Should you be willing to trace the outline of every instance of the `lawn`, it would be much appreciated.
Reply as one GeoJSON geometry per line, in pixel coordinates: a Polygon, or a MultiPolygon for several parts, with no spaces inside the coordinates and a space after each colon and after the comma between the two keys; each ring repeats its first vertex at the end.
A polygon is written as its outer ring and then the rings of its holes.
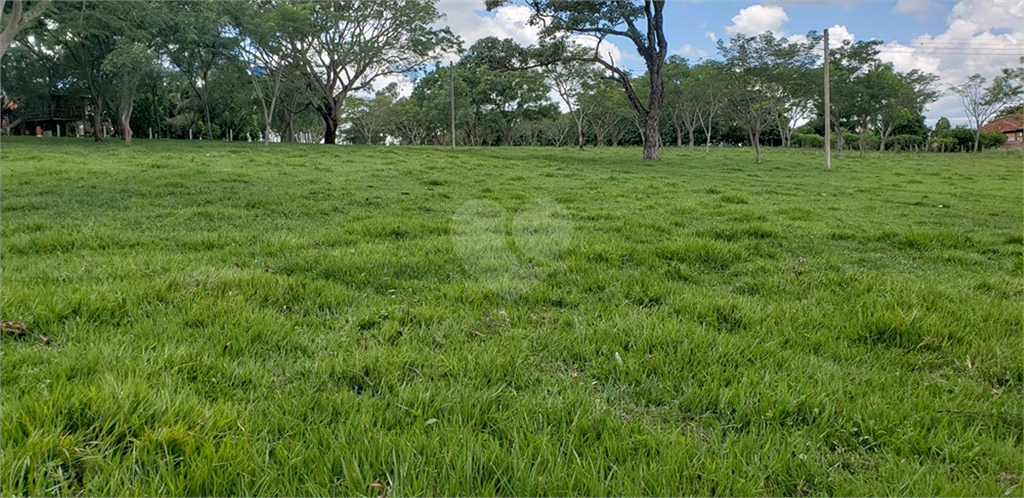
{"type": "Polygon", "coordinates": [[[0,340],[0,493],[13,495],[1021,495],[1024,463],[1024,334],[1022,273],[1024,172],[1020,153],[844,155],[823,172],[821,151],[766,150],[764,164],[755,165],[750,149],[664,150],[661,162],[644,164],[637,149],[338,147],[137,140],[130,149],[116,142],[4,137],[0,154],[0,318],[8,323],[0,340]]]}

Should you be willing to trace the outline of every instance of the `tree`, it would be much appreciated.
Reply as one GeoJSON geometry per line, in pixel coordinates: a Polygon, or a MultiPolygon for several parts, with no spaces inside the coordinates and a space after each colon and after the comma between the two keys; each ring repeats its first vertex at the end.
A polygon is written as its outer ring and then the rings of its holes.
{"type": "Polygon", "coordinates": [[[899,73],[893,70],[891,64],[884,64],[877,68],[871,75],[870,87],[878,118],[877,127],[880,133],[879,151],[885,150],[886,141],[897,128],[915,124],[928,104],[938,99],[939,93],[934,87],[939,77],[913,69],[908,73],[899,73]]]}
{"type": "Polygon", "coordinates": [[[761,135],[772,121],[781,122],[779,116],[787,98],[787,88],[801,69],[809,66],[812,59],[810,51],[811,44],[795,44],[774,36],[770,31],[754,37],[741,35],[734,36],[727,45],[722,41],[718,41],[718,48],[726,62],[728,87],[728,112],[747,132],[748,138],[755,151],[756,164],[761,162],[761,135]]]}
{"type": "Polygon", "coordinates": [[[487,37],[479,40],[470,47],[457,65],[467,70],[462,77],[470,89],[470,101],[475,114],[474,122],[487,126],[490,132],[485,140],[488,143],[500,143],[508,146],[514,143],[516,125],[526,120],[542,118],[558,113],[557,107],[548,98],[549,88],[546,83],[544,73],[535,69],[509,70],[526,64],[529,58],[528,51],[510,39],[500,40],[494,37],[487,37]]]}
{"type": "MultiPolygon", "coordinates": [[[[831,123],[825,123],[825,126],[832,126],[837,144],[837,156],[842,154],[845,127],[859,127],[865,131],[876,112],[870,89],[870,80],[867,76],[869,69],[877,65],[879,51],[878,47],[883,43],[879,40],[853,42],[846,40],[830,51],[831,123]]],[[[817,33],[812,33],[807,37],[816,43],[821,39],[817,33]]],[[[823,105],[820,107],[823,115],[823,105]]]]}
{"type": "Polygon", "coordinates": [[[1006,106],[991,119],[995,120],[1010,117],[1020,121],[1024,118],[1024,102],[1020,97],[1024,95],[1021,91],[1024,86],[1024,55],[1019,60],[1020,66],[1012,68],[1003,68],[1002,73],[1005,77],[1011,86],[1016,88],[1017,97],[1016,102],[1011,102],[1006,106]]]}
{"type": "MultiPolygon", "coordinates": [[[[592,2],[545,0],[526,0],[532,11],[532,22],[542,25],[542,36],[546,43],[563,46],[567,46],[567,38],[572,35],[596,36],[598,40],[591,57],[580,59],[564,51],[557,57],[599,64],[610,73],[612,78],[621,85],[631,106],[644,124],[643,156],[645,160],[657,160],[659,156],[660,134],[660,120],[664,98],[664,88],[662,71],[668,51],[668,44],[664,31],[664,0],[592,2]],[[623,37],[632,42],[646,64],[648,89],[647,104],[643,103],[634,88],[630,73],[616,65],[616,61],[604,58],[601,53],[601,44],[607,36],[623,37]]],[[[488,9],[493,9],[511,0],[484,0],[488,9]]]]}
{"type": "Polygon", "coordinates": [[[23,0],[12,0],[3,2],[0,18],[0,61],[20,32],[45,12],[52,0],[36,0],[31,2],[27,12],[23,0]]]}
{"type": "Polygon", "coordinates": [[[143,44],[133,41],[122,41],[104,60],[102,64],[102,70],[113,83],[115,98],[113,102],[126,146],[131,146],[132,130],[130,124],[131,117],[140,82],[157,74],[154,54],[143,44]]]}
{"type": "Polygon", "coordinates": [[[22,123],[25,117],[39,111],[46,112],[51,111],[59,99],[63,105],[72,104],[79,108],[78,103],[86,99],[88,95],[83,95],[81,87],[76,84],[74,68],[63,63],[62,48],[59,41],[42,30],[33,30],[30,36],[24,36],[11,46],[3,62],[2,90],[1,90],[4,132],[10,133],[12,128],[22,123]],[[13,106],[6,106],[9,101],[17,104],[13,106]]]}
{"type": "Polygon", "coordinates": [[[104,59],[118,46],[118,40],[136,29],[130,20],[134,18],[134,10],[146,6],[135,2],[84,2],[80,3],[61,2],[54,4],[54,11],[48,19],[52,25],[45,31],[61,44],[61,62],[77,72],[77,82],[87,89],[92,104],[93,134],[95,141],[104,140],[103,117],[113,91],[110,73],[102,70],[104,59]]]}
{"type": "Polygon", "coordinates": [[[276,119],[282,124],[281,138],[282,142],[295,142],[297,129],[308,127],[314,119],[317,124],[322,120],[313,116],[312,106],[318,92],[313,83],[306,78],[305,67],[293,62],[283,68],[281,94],[276,110],[276,119]]]}
{"type": "Polygon", "coordinates": [[[618,146],[627,128],[630,124],[630,118],[636,114],[626,99],[617,82],[607,79],[603,79],[598,81],[592,91],[583,97],[584,104],[592,107],[592,116],[590,123],[596,137],[596,145],[600,146],[609,143],[613,146],[618,146]]]}
{"type": "Polygon", "coordinates": [[[397,83],[391,83],[383,89],[377,92],[373,98],[365,98],[354,96],[350,96],[346,105],[350,125],[348,135],[353,143],[368,144],[376,145],[385,143],[393,117],[392,111],[398,96],[397,83]]]}
{"type": "Polygon", "coordinates": [[[229,4],[206,0],[201,1],[159,2],[155,3],[164,10],[153,13],[164,23],[156,29],[161,51],[182,74],[202,108],[205,128],[203,133],[208,139],[212,138],[212,128],[210,102],[212,74],[228,59],[234,57],[238,39],[228,36],[229,19],[226,10],[229,4]]]}
{"type": "Polygon", "coordinates": [[[663,72],[663,77],[665,81],[665,100],[663,108],[675,133],[676,147],[682,147],[683,130],[686,129],[689,137],[689,147],[692,151],[694,144],[694,130],[697,124],[697,94],[699,90],[692,80],[688,79],[689,69],[686,59],[676,55],[672,55],[668,59],[663,72]]]}
{"type": "Polygon", "coordinates": [[[974,129],[974,140],[973,151],[978,152],[982,126],[1004,107],[1014,101],[1021,92],[1021,88],[1013,84],[1012,76],[1005,74],[994,77],[992,84],[986,87],[986,79],[979,74],[974,74],[965,82],[960,85],[950,87],[950,90],[960,96],[963,105],[968,119],[974,129]]]}
{"type": "Polygon", "coordinates": [[[586,102],[582,97],[592,89],[596,80],[600,76],[592,63],[579,61],[586,56],[578,50],[576,55],[548,66],[545,71],[547,78],[567,108],[576,125],[578,148],[583,151],[585,145],[584,126],[586,121],[594,107],[594,101],[586,102]]]}
{"type": "Polygon", "coordinates": [[[479,114],[472,101],[472,90],[468,82],[471,76],[469,69],[460,64],[454,67],[437,67],[419,79],[410,97],[414,105],[419,111],[419,120],[424,129],[424,140],[435,145],[451,144],[450,128],[451,110],[451,84],[454,83],[455,111],[456,122],[458,127],[458,135],[462,137],[462,143],[476,144],[479,125],[479,114]]]}
{"type": "Polygon", "coordinates": [[[725,90],[725,67],[720,63],[713,61],[707,61],[692,68],[690,74],[689,82],[696,92],[693,97],[696,118],[706,135],[705,154],[710,151],[711,140],[713,125],[717,115],[720,111],[726,95],[725,90]]]}
{"type": "Polygon", "coordinates": [[[457,47],[457,39],[448,28],[438,29],[431,27],[441,16],[434,6],[434,0],[356,0],[325,2],[305,2],[294,0],[278,6],[294,18],[303,20],[301,27],[296,27],[293,39],[281,40],[292,59],[304,65],[306,75],[318,90],[314,108],[324,121],[324,144],[336,144],[340,110],[348,94],[367,88],[377,79],[389,75],[411,72],[441,54],[457,47]]]}
{"type": "Polygon", "coordinates": [[[238,3],[239,8],[233,12],[234,25],[242,39],[240,46],[241,52],[249,67],[248,71],[257,97],[260,102],[264,124],[263,136],[265,145],[269,145],[271,133],[271,125],[286,74],[295,74],[294,70],[290,71],[289,65],[293,63],[287,58],[281,39],[291,31],[291,19],[283,15],[286,11],[276,9],[275,2],[255,2],[251,3],[238,3]]]}

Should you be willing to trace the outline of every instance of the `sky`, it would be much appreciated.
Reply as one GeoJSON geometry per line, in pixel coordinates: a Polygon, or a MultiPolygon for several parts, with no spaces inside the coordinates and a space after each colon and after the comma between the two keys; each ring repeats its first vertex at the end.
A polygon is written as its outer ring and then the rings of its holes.
{"type": "MultiPolygon", "coordinates": [[[[947,90],[949,86],[959,84],[975,72],[991,80],[1002,68],[1016,66],[1024,51],[1024,0],[767,0],[759,2],[724,0],[667,0],[665,29],[671,52],[686,57],[691,63],[718,58],[715,41],[739,34],[754,35],[767,31],[788,37],[798,37],[812,30],[820,32],[827,28],[832,40],[863,40],[878,39],[884,42],[880,58],[893,64],[897,71],[923,70],[938,75],[945,96],[929,106],[924,113],[931,127],[940,116],[948,117],[954,125],[967,123],[959,98],[947,90]]],[[[524,45],[537,43],[537,29],[528,24],[530,9],[521,4],[510,4],[487,13],[483,0],[439,0],[436,7],[446,17],[437,24],[448,27],[462,38],[465,47],[486,36],[511,38],[524,45]]],[[[639,74],[644,70],[643,62],[627,39],[607,39],[616,45],[608,48],[616,63],[639,74]]],[[[402,90],[411,91],[411,84],[405,81],[402,90]]]]}

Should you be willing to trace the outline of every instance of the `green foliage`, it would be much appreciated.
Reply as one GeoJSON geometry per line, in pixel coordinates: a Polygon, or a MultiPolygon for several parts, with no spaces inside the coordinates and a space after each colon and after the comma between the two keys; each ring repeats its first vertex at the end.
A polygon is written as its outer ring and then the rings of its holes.
{"type": "Polygon", "coordinates": [[[937,138],[946,138],[950,136],[952,128],[949,119],[945,117],[941,117],[936,123],[935,127],[933,131],[933,136],[937,138]]]}
{"type": "Polygon", "coordinates": [[[980,146],[984,149],[999,148],[1006,144],[1007,138],[1005,134],[996,132],[992,133],[983,133],[980,134],[980,146]]]}
{"type": "Polygon", "coordinates": [[[951,152],[955,150],[958,142],[956,138],[950,137],[944,138],[932,138],[930,142],[932,152],[951,152]]]}
{"type": "Polygon", "coordinates": [[[925,139],[916,135],[897,135],[890,138],[888,145],[891,150],[902,151],[921,150],[924,145],[925,139]]]}
{"type": "Polygon", "coordinates": [[[794,133],[792,136],[791,146],[803,148],[823,148],[825,142],[823,136],[812,134],[794,133]]]}
{"type": "Polygon", "coordinates": [[[956,147],[957,151],[971,151],[973,147],[975,130],[963,126],[958,126],[951,129],[949,133],[950,137],[956,140],[956,147]]]}
{"type": "Polygon", "coordinates": [[[890,154],[844,155],[825,173],[820,150],[773,150],[762,167],[749,166],[748,150],[691,151],[665,148],[660,163],[641,163],[636,149],[369,147],[324,147],[140,140],[132,149],[80,140],[4,138],[0,157],[3,263],[0,320],[25,322],[26,334],[6,325],[0,333],[0,487],[9,495],[384,495],[602,496],[607,495],[1018,495],[1023,456],[1024,352],[1021,348],[1024,245],[1020,152],[987,151],[976,156],[890,154]],[[555,270],[517,297],[495,293],[453,252],[452,216],[464,202],[482,197],[516,213],[531,201],[548,198],[563,206],[574,233],[555,270]]]}

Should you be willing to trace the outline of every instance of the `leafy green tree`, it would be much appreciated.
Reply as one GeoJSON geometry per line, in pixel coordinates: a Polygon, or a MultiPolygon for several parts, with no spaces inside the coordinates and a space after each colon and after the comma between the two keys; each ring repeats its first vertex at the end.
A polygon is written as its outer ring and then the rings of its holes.
{"type": "Polygon", "coordinates": [[[688,78],[690,69],[686,59],[677,55],[673,55],[668,58],[663,74],[665,89],[665,98],[663,110],[674,132],[676,146],[681,148],[684,129],[689,135],[689,147],[692,151],[694,145],[694,130],[697,125],[696,111],[697,107],[696,90],[696,85],[688,78]]]}
{"type": "Polygon", "coordinates": [[[960,97],[968,119],[974,129],[974,138],[973,151],[978,153],[980,143],[981,127],[1002,109],[1016,100],[1022,91],[1021,87],[1014,84],[1014,78],[1012,74],[1002,74],[995,77],[990,85],[986,86],[986,79],[979,74],[974,74],[965,82],[949,89],[960,97]]]}
{"type": "Polygon", "coordinates": [[[346,104],[346,115],[350,124],[347,135],[351,143],[378,145],[384,143],[389,131],[393,128],[393,109],[398,98],[397,83],[392,83],[383,89],[377,92],[373,98],[350,96],[346,104]]]}
{"type": "Polygon", "coordinates": [[[937,121],[931,136],[938,138],[944,138],[950,136],[951,124],[947,117],[942,117],[937,121]]]}
{"type": "Polygon", "coordinates": [[[230,4],[206,0],[193,1],[157,2],[153,4],[157,10],[152,13],[153,18],[161,21],[154,29],[161,53],[180,71],[198,101],[203,113],[204,131],[206,138],[212,138],[211,109],[211,94],[214,73],[229,60],[237,57],[238,39],[229,34],[230,21],[228,8],[230,4]]]}
{"type": "Polygon", "coordinates": [[[293,19],[302,19],[302,23],[295,26],[291,36],[283,41],[293,60],[303,64],[306,76],[318,91],[314,107],[324,122],[324,144],[335,144],[341,107],[349,94],[371,87],[373,82],[384,76],[412,72],[442,53],[456,49],[458,41],[448,28],[433,28],[441,16],[434,5],[434,0],[364,0],[309,2],[295,0],[277,5],[293,19]]]}
{"type": "Polygon", "coordinates": [[[238,2],[230,5],[235,7],[230,11],[233,25],[242,41],[239,45],[241,57],[245,60],[253,88],[262,110],[264,144],[268,146],[271,136],[271,127],[279,98],[285,85],[285,77],[298,74],[282,40],[294,34],[296,25],[300,23],[286,15],[293,12],[286,9],[278,9],[275,1],[259,1],[257,2],[238,2]]]}
{"type": "Polygon", "coordinates": [[[599,146],[607,144],[618,147],[636,112],[627,101],[617,82],[604,79],[599,80],[591,92],[583,96],[584,105],[592,106],[592,117],[590,123],[596,139],[595,143],[599,146]]]}
{"type": "MultiPolygon", "coordinates": [[[[837,148],[837,155],[841,156],[843,148],[845,130],[859,127],[862,131],[867,129],[876,113],[876,107],[872,99],[870,78],[866,69],[875,66],[878,62],[879,46],[883,43],[879,40],[851,42],[845,39],[842,43],[830,50],[831,123],[826,124],[833,127],[837,148]]],[[[816,41],[820,38],[817,32],[808,37],[816,41]]]]}
{"type": "Polygon", "coordinates": [[[891,64],[883,64],[876,67],[870,74],[869,90],[874,104],[877,118],[876,126],[880,134],[879,150],[885,150],[886,140],[893,134],[911,134],[920,135],[923,119],[921,115],[927,105],[938,99],[939,93],[934,86],[938,79],[937,76],[916,70],[905,73],[894,72],[891,64]],[[916,128],[912,134],[907,128],[916,128]]]}
{"type": "Polygon", "coordinates": [[[788,97],[787,88],[790,81],[795,75],[809,66],[812,59],[809,43],[803,44],[791,43],[768,32],[755,37],[740,35],[733,37],[728,45],[723,41],[718,41],[718,48],[724,59],[727,69],[728,112],[747,132],[749,142],[754,149],[756,163],[761,163],[761,137],[772,122],[780,122],[779,116],[788,97]]]}
{"type": "Polygon", "coordinates": [[[0,60],[1,60],[20,32],[47,11],[50,6],[51,0],[35,0],[30,2],[26,11],[26,2],[22,0],[3,1],[0,17],[0,60]]]}
{"type": "Polygon", "coordinates": [[[584,150],[585,142],[584,128],[594,108],[594,102],[584,100],[584,95],[592,90],[600,75],[593,63],[580,61],[586,57],[582,50],[578,49],[575,56],[558,61],[546,67],[544,73],[551,85],[567,108],[568,113],[576,124],[577,144],[580,150],[584,150]]]}
{"type": "MultiPolygon", "coordinates": [[[[555,50],[549,55],[555,58],[579,60],[601,65],[624,90],[628,102],[638,115],[639,121],[643,123],[644,133],[643,156],[646,161],[659,159],[660,133],[660,122],[664,97],[664,88],[662,71],[668,54],[668,44],[664,31],[664,0],[597,2],[542,0],[528,0],[527,4],[533,11],[532,20],[542,26],[542,35],[546,43],[563,47],[568,45],[567,39],[573,35],[595,36],[599,39],[591,57],[579,59],[567,52],[555,50]],[[646,105],[634,88],[632,74],[616,65],[616,61],[603,58],[600,44],[608,36],[623,37],[631,42],[646,65],[647,83],[646,105]]],[[[510,0],[484,0],[487,7],[492,10],[510,0]]]]}
{"type": "Polygon", "coordinates": [[[3,113],[3,124],[5,132],[9,133],[32,114],[44,114],[53,111],[53,107],[58,100],[66,105],[83,106],[88,97],[81,86],[76,84],[74,68],[63,63],[62,49],[59,40],[45,32],[33,30],[32,36],[23,37],[11,46],[3,60],[3,76],[0,80],[2,103],[0,109],[3,113]],[[7,106],[8,101],[16,105],[7,106]]]}
{"type": "Polygon", "coordinates": [[[526,52],[511,39],[500,40],[494,37],[486,37],[473,44],[459,62],[459,66],[468,70],[463,79],[469,87],[471,104],[476,114],[475,119],[489,126],[491,139],[486,140],[504,145],[513,145],[516,126],[527,120],[544,118],[558,113],[557,108],[548,98],[549,88],[543,72],[536,70],[507,70],[502,68],[517,65],[525,60],[511,62],[505,61],[494,67],[499,59],[507,59],[526,52]]]}
{"type": "Polygon", "coordinates": [[[102,71],[112,83],[115,97],[112,101],[126,146],[131,146],[132,132],[130,123],[134,105],[140,84],[143,80],[154,77],[159,74],[157,69],[155,56],[148,47],[135,41],[125,40],[120,43],[104,60],[101,67],[102,71]]]}
{"type": "Polygon", "coordinates": [[[56,2],[46,17],[48,25],[42,31],[59,42],[60,62],[75,71],[75,84],[82,85],[87,91],[92,105],[93,133],[96,142],[104,139],[103,117],[115,90],[110,72],[103,72],[103,62],[116,49],[120,40],[130,36],[138,30],[135,13],[146,8],[147,4],[132,2],[56,2]]]}

